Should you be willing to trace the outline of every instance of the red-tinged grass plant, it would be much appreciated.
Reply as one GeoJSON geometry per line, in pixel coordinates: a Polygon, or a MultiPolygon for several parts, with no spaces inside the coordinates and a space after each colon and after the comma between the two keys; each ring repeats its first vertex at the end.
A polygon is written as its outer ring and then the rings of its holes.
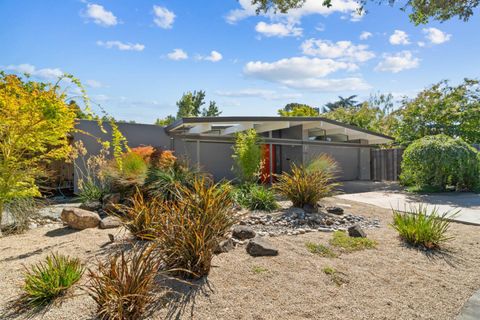
{"type": "Polygon", "coordinates": [[[132,152],[138,155],[147,163],[149,163],[152,155],[153,154],[155,150],[154,147],[150,146],[137,146],[139,147],[132,148],[131,151],[132,152]]]}
{"type": "Polygon", "coordinates": [[[162,213],[158,216],[159,220],[155,234],[163,261],[168,270],[185,270],[177,272],[184,276],[190,278],[198,278],[208,275],[215,248],[232,226],[235,220],[233,214],[233,199],[231,195],[231,186],[223,183],[214,183],[204,177],[197,177],[191,187],[179,186],[178,195],[176,201],[167,201],[162,204],[162,213]]]}
{"type": "Polygon", "coordinates": [[[96,268],[87,270],[90,281],[87,287],[88,294],[93,298],[97,305],[97,315],[100,320],[132,320],[141,318],[154,300],[154,282],[160,266],[160,261],[154,246],[145,246],[141,247],[135,247],[129,251],[122,251],[116,254],[111,255],[103,262],[99,262],[96,268]]]}
{"type": "Polygon", "coordinates": [[[117,205],[117,211],[121,213],[118,216],[122,222],[123,226],[130,231],[133,236],[139,240],[153,240],[156,228],[160,221],[159,215],[160,216],[162,209],[160,198],[156,198],[146,199],[141,191],[137,188],[135,193],[129,200],[128,204],[124,205],[117,205]]]}

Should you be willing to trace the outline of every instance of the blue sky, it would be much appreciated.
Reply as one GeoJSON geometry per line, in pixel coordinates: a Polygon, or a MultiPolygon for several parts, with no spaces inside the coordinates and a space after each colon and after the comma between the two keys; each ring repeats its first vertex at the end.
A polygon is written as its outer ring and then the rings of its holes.
{"type": "Polygon", "coordinates": [[[433,22],[427,25],[415,26],[409,22],[407,14],[395,7],[370,5],[367,14],[361,17],[355,14],[356,3],[352,0],[334,0],[332,9],[322,8],[320,0],[307,0],[305,7],[285,15],[256,15],[248,0],[132,1],[105,0],[91,1],[69,0],[5,0],[0,2],[0,68],[9,72],[28,72],[40,80],[50,81],[63,72],[72,73],[85,84],[91,99],[118,119],[147,123],[176,112],[175,103],[185,91],[206,90],[208,100],[215,100],[225,115],[273,115],[288,102],[298,102],[320,107],[338,96],[358,95],[365,99],[373,92],[391,92],[397,97],[405,95],[412,96],[424,87],[445,78],[457,82],[466,77],[477,77],[480,73],[479,55],[480,45],[478,13],[467,23],[454,19],[444,23],[433,22]]]}

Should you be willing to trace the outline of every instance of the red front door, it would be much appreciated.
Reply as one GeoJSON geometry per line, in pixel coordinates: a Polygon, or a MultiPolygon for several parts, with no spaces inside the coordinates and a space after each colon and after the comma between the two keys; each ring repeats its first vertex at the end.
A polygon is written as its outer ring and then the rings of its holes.
{"type": "Polygon", "coordinates": [[[271,145],[271,150],[269,144],[266,144],[262,145],[262,162],[261,179],[262,183],[270,183],[270,179],[271,175],[275,173],[275,165],[276,161],[275,156],[275,145],[271,145]]]}

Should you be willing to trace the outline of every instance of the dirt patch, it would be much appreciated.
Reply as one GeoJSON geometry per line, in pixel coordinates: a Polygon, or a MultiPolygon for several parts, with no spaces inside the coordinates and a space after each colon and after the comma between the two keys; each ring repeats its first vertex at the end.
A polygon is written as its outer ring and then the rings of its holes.
{"type": "MultiPolygon", "coordinates": [[[[332,233],[314,232],[293,236],[279,236],[268,239],[280,249],[280,256],[253,258],[246,253],[244,247],[238,247],[231,252],[218,255],[213,259],[213,268],[208,279],[189,285],[172,280],[161,283],[178,291],[169,294],[169,303],[163,307],[164,301],[159,299],[160,306],[151,319],[171,318],[188,319],[454,319],[463,304],[480,286],[478,271],[480,264],[479,227],[456,224],[452,226],[452,232],[457,238],[448,245],[448,251],[443,254],[432,255],[404,246],[392,228],[387,226],[391,218],[390,210],[345,200],[327,199],[326,204],[344,205],[345,212],[379,219],[381,227],[367,230],[368,237],[378,242],[376,249],[341,254],[336,258],[323,257],[309,252],[304,243],[310,242],[328,245],[332,233]],[[338,286],[324,270],[327,266],[341,273],[346,282],[338,286]]],[[[5,307],[7,301],[19,293],[18,287],[21,282],[22,266],[36,262],[52,251],[77,256],[90,265],[114,248],[108,244],[108,234],[116,231],[93,229],[71,232],[58,225],[53,227],[44,227],[33,230],[24,235],[12,236],[0,239],[0,291],[2,295],[0,310],[5,307]]],[[[42,319],[92,319],[95,308],[93,301],[78,287],[71,297],[47,311],[42,319]]],[[[121,238],[126,233],[120,232],[115,238],[121,238]]]]}

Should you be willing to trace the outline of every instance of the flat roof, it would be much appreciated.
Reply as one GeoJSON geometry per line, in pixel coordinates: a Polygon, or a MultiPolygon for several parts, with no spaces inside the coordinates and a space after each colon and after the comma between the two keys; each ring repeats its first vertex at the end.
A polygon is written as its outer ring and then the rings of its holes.
{"type": "Polygon", "coordinates": [[[374,144],[381,144],[394,141],[394,138],[386,135],[355,126],[322,117],[290,117],[268,116],[227,116],[223,117],[192,117],[179,119],[164,129],[168,132],[172,132],[189,129],[186,134],[202,134],[212,130],[212,126],[222,129],[224,136],[252,128],[258,129],[265,131],[284,129],[299,125],[305,125],[310,129],[322,129],[328,131],[340,133],[349,136],[353,136],[357,139],[365,139],[374,144]],[[340,132],[341,127],[344,131],[340,132]]]}

